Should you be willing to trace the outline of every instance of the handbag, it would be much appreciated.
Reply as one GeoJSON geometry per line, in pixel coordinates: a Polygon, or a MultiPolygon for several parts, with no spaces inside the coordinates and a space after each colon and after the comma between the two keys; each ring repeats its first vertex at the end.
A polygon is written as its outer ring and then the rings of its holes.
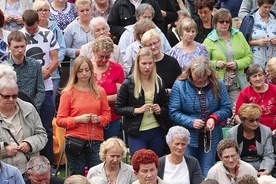
{"type": "MultiPolygon", "coordinates": [[[[242,73],[242,74],[237,71],[235,71],[235,74],[236,78],[239,83],[240,89],[244,89],[246,87],[250,85],[251,84],[247,81],[245,73],[242,73]]],[[[217,41],[215,42],[219,48],[225,56],[228,62],[229,60],[230,62],[230,60],[227,53],[226,52],[223,48],[221,44],[217,41]]]]}
{"type": "Polygon", "coordinates": [[[70,136],[66,138],[66,140],[65,153],[76,157],[77,156],[79,156],[86,150],[88,141],[86,141],[86,140],[73,137],[70,136]]]}

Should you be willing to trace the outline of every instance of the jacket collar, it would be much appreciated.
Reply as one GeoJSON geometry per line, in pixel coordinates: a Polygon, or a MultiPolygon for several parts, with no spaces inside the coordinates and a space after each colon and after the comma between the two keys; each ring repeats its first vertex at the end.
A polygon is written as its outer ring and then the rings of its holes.
{"type": "MultiPolygon", "coordinates": [[[[242,141],[243,143],[243,131],[244,129],[242,124],[241,123],[238,127],[237,140],[237,141],[239,145],[242,141]]],[[[260,125],[255,131],[254,129],[255,136],[255,140],[260,143],[261,142],[261,138],[260,125]]]]}
{"type": "MultiPolygon", "coordinates": [[[[208,35],[207,37],[211,40],[213,41],[217,41],[221,38],[218,36],[217,30],[215,29],[213,29],[208,35]]],[[[239,32],[239,30],[234,28],[231,28],[230,31],[231,35],[233,35],[239,32]]]]}

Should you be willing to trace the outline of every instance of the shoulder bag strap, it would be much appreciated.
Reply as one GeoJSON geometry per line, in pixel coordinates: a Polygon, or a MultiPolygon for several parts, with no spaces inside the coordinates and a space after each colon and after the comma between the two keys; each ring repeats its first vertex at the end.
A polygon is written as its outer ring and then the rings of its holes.
{"type": "Polygon", "coordinates": [[[216,43],[216,44],[225,56],[228,62],[229,61],[230,61],[229,57],[226,50],[224,49],[219,41],[214,42],[216,43]]]}
{"type": "MultiPolygon", "coordinates": [[[[7,131],[15,142],[19,147],[19,143],[18,142],[12,134],[10,130],[8,128],[7,131]]],[[[26,153],[23,152],[23,153],[25,156],[28,162],[30,160],[26,153]]]]}

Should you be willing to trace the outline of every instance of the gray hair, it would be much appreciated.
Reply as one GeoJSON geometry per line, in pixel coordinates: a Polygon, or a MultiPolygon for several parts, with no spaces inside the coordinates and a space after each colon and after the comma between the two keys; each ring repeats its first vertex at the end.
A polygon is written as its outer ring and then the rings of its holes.
{"type": "Polygon", "coordinates": [[[13,67],[8,63],[6,61],[1,64],[0,65],[0,78],[4,77],[4,76],[10,79],[14,79],[13,80],[17,81],[17,79],[16,72],[15,72],[13,67]]]}
{"type": "Polygon", "coordinates": [[[42,156],[39,156],[31,158],[27,164],[27,167],[28,171],[27,171],[29,174],[36,173],[40,175],[46,173],[48,171],[50,171],[50,167],[51,168],[49,160],[46,157],[42,156]],[[44,164],[48,164],[48,167],[40,167],[44,164]],[[32,168],[36,166],[40,166],[38,169],[34,169],[32,168]]]}
{"type": "Polygon", "coordinates": [[[138,21],[140,16],[144,14],[146,11],[147,10],[151,11],[152,15],[152,19],[153,17],[154,19],[155,11],[151,5],[147,3],[141,3],[143,4],[139,5],[135,12],[136,20],[138,21]]]}
{"type": "Polygon", "coordinates": [[[110,31],[110,28],[106,20],[102,17],[96,17],[91,20],[89,25],[92,36],[94,33],[94,28],[95,24],[101,23],[105,25],[108,31],[110,31]]]}
{"type": "Polygon", "coordinates": [[[12,79],[14,78],[9,78],[9,77],[5,75],[1,78],[0,79],[0,92],[2,92],[5,88],[16,89],[18,92],[18,86],[16,80],[12,79]]]}
{"type": "Polygon", "coordinates": [[[174,126],[170,128],[166,136],[166,141],[168,145],[172,143],[174,138],[177,137],[178,137],[188,142],[189,145],[190,139],[190,135],[189,131],[185,128],[181,126],[174,126]]]}
{"type": "Polygon", "coordinates": [[[182,16],[187,17],[191,17],[190,13],[185,9],[180,9],[182,10],[177,11],[178,16],[177,20],[179,20],[179,17],[182,16]]]}

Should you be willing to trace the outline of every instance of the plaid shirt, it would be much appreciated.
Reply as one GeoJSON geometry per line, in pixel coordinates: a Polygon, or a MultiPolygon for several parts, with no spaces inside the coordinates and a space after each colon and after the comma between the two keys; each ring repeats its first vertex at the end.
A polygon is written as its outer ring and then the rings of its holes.
{"type": "Polygon", "coordinates": [[[25,57],[23,62],[21,66],[15,64],[11,56],[8,60],[8,63],[11,64],[16,72],[17,78],[17,82],[19,90],[25,93],[31,97],[34,101],[37,109],[41,109],[40,108],[44,99],[44,93],[45,89],[44,86],[44,82],[42,74],[42,68],[38,61],[32,58],[26,57],[25,57]]]}

